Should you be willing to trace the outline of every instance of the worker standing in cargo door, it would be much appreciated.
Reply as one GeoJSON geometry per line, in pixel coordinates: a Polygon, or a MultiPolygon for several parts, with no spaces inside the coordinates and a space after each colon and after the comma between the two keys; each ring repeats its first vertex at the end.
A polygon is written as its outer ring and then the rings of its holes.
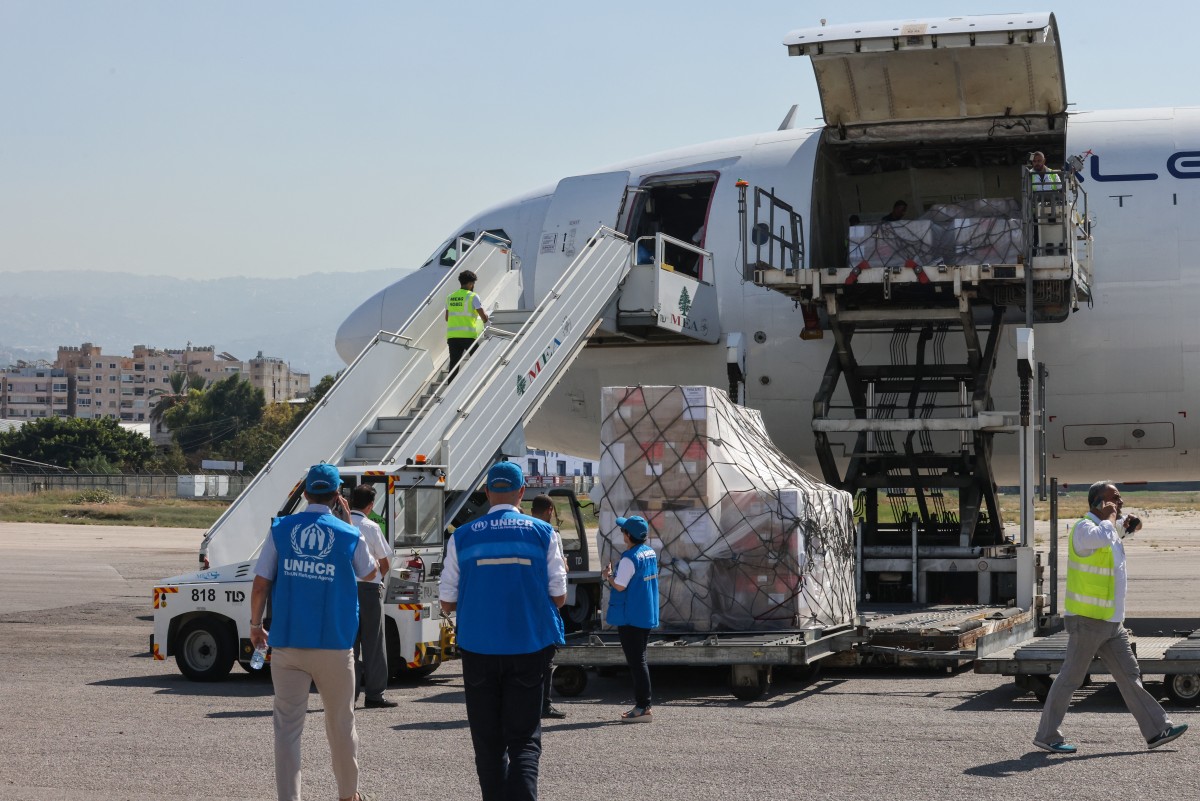
{"type": "Polygon", "coordinates": [[[476,274],[469,270],[463,270],[458,277],[460,289],[450,294],[446,300],[447,339],[449,348],[448,381],[453,378],[457,364],[483,332],[483,327],[488,321],[488,316],[484,310],[479,295],[473,291],[477,280],[476,274]]]}
{"type": "MultiPolygon", "coordinates": [[[[530,515],[551,525],[558,534],[559,553],[564,565],[564,569],[568,569],[567,562],[561,546],[561,534],[554,525],[555,509],[553,500],[547,494],[539,494],[532,499],[530,507],[530,515]]],[[[553,705],[551,701],[551,690],[553,682],[553,665],[549,664],[546,671],[543,688],[543,699],[541,717],[545,719],[562,719],[566,717],[565,713],[553,705]]],[[[549,661],[552,663],[556,648],[552,648],[549,661]]]]}
{"type": "Polygon", "coordinates": [[[1185,733],[1187,724],[1173,725],[1164,709],[1143,687],[1139,665],[1130,645],[1128,630],[1123,627],[1127,581],[1125,552],[1121,540],[1141,529],[1141,521],[1133,516],[1119,518],[1123,503],[1116,485],[1103,481],[1092,485],[1088,492],[1089,513],[1072,527],[1068,541],[1068,564],[1064,621],[1068,636],[1066,656],[1048,694],[1033,745],[1053,753],[1074,754],[1078,747],[1066,742],[1059,728],[1073,695],[1086,676],[1094,658],[1098,656],[1112,674],[1150,749],[1165,745],[1185,733]]]}
{"type": "Polygon", "coordinates": [[[652,722],[650,678],[647,659],[648,635],[659,623],[658,561],[655,551],[646,544],[649,528],[647,521],[641,516],[617,517],[615,522],[622,532],[625,548],[615,573],[610,562],[603,575],[611,590],[606,617],[607,624],[616,626],[623,651],[634,680],[635,706],[621,715],[622,722],[652,722]]]}
{"type": "Polygon", "coordinates": [[[1062,188],[1062,181],[1060,172],[1046,168],[1045,155],[1039,151],[1031,153],[1030,176],[1032,190],[1036,192],[1043,191],[1054,191],[1062,188]]]}
{"type": "Polygon", "coordinates": [[[457,613],[457,642],[462,658],[466,707],[483,801],[523,801],[536,798],[541,744],[542,684],[555,646],[564,644],[564,626],[558,610],[566,600],[566,574],[556,533],[549,524],[519,512],[525,484],[520,466],[502,461],[489,468],[485,487],[491,511],[482,517],[456,528],[447,546],[438,590],[443,613],[457,613]]]}

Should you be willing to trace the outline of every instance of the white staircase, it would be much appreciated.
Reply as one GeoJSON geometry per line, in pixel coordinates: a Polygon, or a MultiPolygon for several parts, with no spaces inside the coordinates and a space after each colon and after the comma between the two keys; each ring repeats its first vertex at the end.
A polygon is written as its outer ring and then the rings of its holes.
{"type": "Polygon", "coordinates": [[[631,245],[622,235],[602,227],[588,242],[539,305],[534,310],[515,310],[520,293],[520,277],[506,242],[486,235],[478,239],[396,333],[381,332],[342,374],[332,388],[207,534],[201,551],[215,566],[249,559],[267,533],[271,519],[294,491],[308,466],[321,460],[340,465],[378,465],[381,471],[423,455],[428,463],[447,465],[446,489],[473,489],[510,435],[536,410],[579,351],[631,268],[631,245]],[[447,383],[445,367],[448,360],[443,303],[461,269],[477,273],[476,287],[493,321],[460,363],[455,379],[447,383]]]}

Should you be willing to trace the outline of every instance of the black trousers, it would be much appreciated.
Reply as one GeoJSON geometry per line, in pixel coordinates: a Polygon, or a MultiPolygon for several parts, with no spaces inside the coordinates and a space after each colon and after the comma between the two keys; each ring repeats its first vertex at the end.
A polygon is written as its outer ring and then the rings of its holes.
{"type": "Polygon", "coordinates": [[[457,366],[465,354],[477,340],[466,338],[452,338],[447,340],[448,344],[449,352],[448,370],[449,378],[453,378],[456,373],[457,366]]]}
{"type": "Polygon", "coordinates": [[[531,653],[514,655],[491,655],[462,651],[463,674],[468,721],[474,748],[476,765],[483,801],[533,801],[537,796],[538,769],[541,752],[541,711],[544,678],[553,652],[552,647],[531,653]]]}
{"type": "Polygon", "coordinates": [[[626,625],[617,627],[620,642],[634,682],[635,706],[645,708],[651,706],[651,686],[647,658],[647,651],[650,629],[626,625]]]}
{"type": "Polygon", "coordinates": [[[554,668],[552,662],[557,649],[556,646],[550,646],[547,658],[547,666],[544,678],[543,707],[543,712],[551,706],[551,692],[553,681],[553,672],[554,668]]]}

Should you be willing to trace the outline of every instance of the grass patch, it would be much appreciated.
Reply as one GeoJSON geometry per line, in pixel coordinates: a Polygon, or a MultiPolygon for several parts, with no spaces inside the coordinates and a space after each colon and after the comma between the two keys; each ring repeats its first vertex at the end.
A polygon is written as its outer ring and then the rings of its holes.
{"type": "Polygon", "coordinates": [[[14,522],[176,527],[207,529],[229,505],[228,501],[199,499],[101,497],[77,492],[44,492],[33,494],[0,496],[0,521],[14,522]]]}

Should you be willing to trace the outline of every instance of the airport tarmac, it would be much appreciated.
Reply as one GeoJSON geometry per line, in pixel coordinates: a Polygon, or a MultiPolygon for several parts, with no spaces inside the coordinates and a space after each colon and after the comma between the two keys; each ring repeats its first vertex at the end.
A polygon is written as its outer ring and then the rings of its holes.
{"type": "MultiPolygon", "coordinates": [[[[1001,676],[910,671],[827,671],[812,685],[780,682],[763,701],[738,703],[726,691],[724,671],[655,671],[656,719],[652,725],[624,726],[615,721],[631,700],[629,676],[595,677],[581,697],[555,700],[569,717],[545,725],[540,797],[589,801],[596,799],[862,798],[929,799],[950,794],[962,798],[1187,798],[1194,794],[1200,730],[1159,751],[1147,751],[1113,684],[1103,680],[1080,691],[1065,730],[1081,750],[1076,758],[1046,755],[1030,746],[1041,705],[1001,676]]],[[[201,532],[193,530],[0,523],[0,774],[0,798],[27,801],[146,799],[274,799],[270,680],[235,669],[228,682],[204,685],[186,681],[171,662],[148,658],[152,586],[163,577],[193,569],[201,532]]],[[[479,798],[464,711],[460,669],[452,662],[420,685],[390,687],[398,709],[359,711],[361,786],[386,798],[465,799],[479,798]]],[[[1129,548],[1131,629],[1140,634],[1200,627],[1200,515],[1155,512],[1129,548]]],[[[304,746],[306,799],[335,798],[319,696],[312,696],[304,746]]],[[[1173,709],[1176,722],[1200,723],[1200,710],[1173,709]]]]}

